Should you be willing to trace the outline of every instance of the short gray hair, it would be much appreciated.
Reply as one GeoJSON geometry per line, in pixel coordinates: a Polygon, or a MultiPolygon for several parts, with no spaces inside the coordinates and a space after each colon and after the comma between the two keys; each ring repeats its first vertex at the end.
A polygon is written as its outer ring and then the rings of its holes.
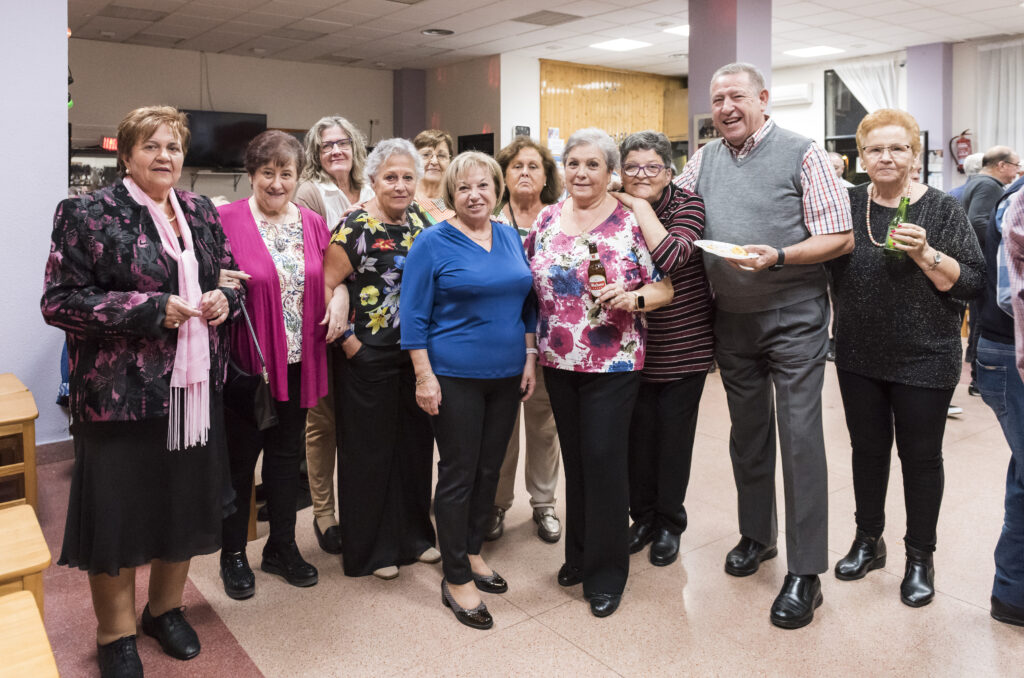
{"type": "Polygon", "coordinates": [[[757,94],[766,89],[766,81],[764,75],[758,67],[752,64],[744,62],[735,62],[723,66],[717,69],[712,76],[710,82],[710,86],[713,86],[715,81],[720,77],[727,75],[732,75],[742,73],[746,73],[757,94]]]}
{"type": "Polygon", "coordinates": [[[603,152],[609,171],[616,171],[619,167],[619,151],[610,135],[598,128],[592,127],[578,130],[571,135],[566,143],[562,154],[563,164],[570,153],[575,147],[585,145],[593,145],[603,152]]]}
{"type": "Polygon", "coordinates": [[[965,175],[972,175],[980,173],[981,170],[984,153],[979,152],[967,156],[963,163],[963,167],[965,175]]]}
{"type": "Polygon", "coordinates": [[[365,171],[370,183],[374,181],[381,166],[394,155],[406,155],[413,159],[417,182],[421,179],[423,174],[423,162],[412,143],[405,138],[391,138],[379,141],[367,158],[365,171]]]}
{"type": "Polygon", "coordinates": [[[672,160],[672,150],[671,143],[665,134],[651,129],[631,134],[624,139],[619,146],[619,153],[623,162],[631,151],[654,150],[659,156],[667,168],[674,172],[672,160]]]}

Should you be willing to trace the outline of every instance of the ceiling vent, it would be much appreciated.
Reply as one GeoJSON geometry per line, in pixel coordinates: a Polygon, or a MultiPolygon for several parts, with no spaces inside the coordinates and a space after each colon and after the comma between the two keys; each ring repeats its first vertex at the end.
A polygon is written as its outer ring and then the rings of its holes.
{"type": "Polygon", "coordinates": [[[584,17],[558,12],[544,10],[512,19],[514,21],[543,26],[556,26],[577,20],[584,17]]]}
{"type": "Polygon", "coordinates": [[[131,20],[149,21],[151,22],[158,21],[168,16],[169,12],[160,11],[142,8],[129,7],[111,4],[99,11],[98,15],[104,17],[131,20]]]}
{"type": "Polygon", "coordinates": [[[314,31],[310,31],[290,28],[279,28],[268,33],[269,36],[280,38],[301,41],[312,41],[324,37],[328,33],[314,31]]]}
{"type": "Polygon", "coordinates": [[[352,57],[334,54],[327,54],[318,58],[318,61],[327,62],[338,65],[349,65],[361,61],[361,57],[352,57]]]}

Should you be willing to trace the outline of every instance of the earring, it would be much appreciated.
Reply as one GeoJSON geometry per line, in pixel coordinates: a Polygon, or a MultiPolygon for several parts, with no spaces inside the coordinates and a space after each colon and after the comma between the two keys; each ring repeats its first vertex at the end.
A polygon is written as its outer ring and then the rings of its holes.
{"type": "Polygon", "coordinates": [[[125,168],[125,174],[126,176],[130,175],[130,168],[125,168]]]}

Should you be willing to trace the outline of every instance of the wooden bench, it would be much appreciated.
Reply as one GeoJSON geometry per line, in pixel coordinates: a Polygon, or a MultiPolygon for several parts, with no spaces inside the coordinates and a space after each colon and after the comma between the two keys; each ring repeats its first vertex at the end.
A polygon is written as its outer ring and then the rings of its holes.
{"type": "Polygon", "coordinates": [[[0,678],[46,678],[59,676],[57,668],[41,617],[31,594],[26,591],[0,596],[0,678]]]}
{"type": "MultiPolygon", "coordinates": [[[[43,616],[44,604],[42,573],[51,563],[51,557],[33,508],[27,505],[20,505],[0,510],[0,595],[24,591],[32,594],[36,601],[40,618],[43,616]]],[[[5,656],[0,651],[0,657],[5,656]]]]}

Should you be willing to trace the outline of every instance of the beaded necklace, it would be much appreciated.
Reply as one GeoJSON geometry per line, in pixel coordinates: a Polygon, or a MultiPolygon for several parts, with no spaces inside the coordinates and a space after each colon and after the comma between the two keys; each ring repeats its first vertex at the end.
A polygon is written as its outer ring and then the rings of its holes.
{"type": "MultiPolygon", "coordinates": [[[[870,215],[871,206],[873,195],[874,183],[869,184],[867,191],[868,201],[866,212],[866,225],[868,237],[873,245],[877,247],[884,247],[885,243],[885,239],[880,243],[875,240],[872,234],[871,228],[870,215]]],[[[907,199],[909,200],[914,182],[908,182],[906,194],[907,199]]]]}

